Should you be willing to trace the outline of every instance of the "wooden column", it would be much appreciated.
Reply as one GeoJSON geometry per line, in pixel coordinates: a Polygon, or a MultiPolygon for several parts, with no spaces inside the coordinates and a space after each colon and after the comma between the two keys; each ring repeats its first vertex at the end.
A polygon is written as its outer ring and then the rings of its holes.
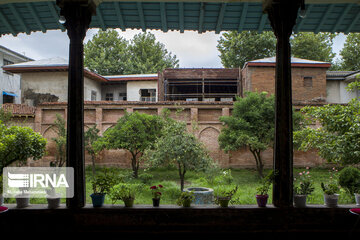
{"type": "Polygon", "coordinates": [[[84,91],[83,40],[90,23],[92,14],[95,8],[86,1],[58,1],[57,3],[61,9],[61,13],[66,19],[65,25],[70,41],[68,79],[68,95],[67,118],[67,159],[66,166],[74,168],[74,198],[67,198],[67,207],[72,208],[80,208],[84,206],[86,202],[85,192],[84,149],[84,91]]]}
{"type": "Polygon", "coordinates": [[[275,177],[273,188],[273,204],[277,207],[293,207],[293,149],[292,126],[292,110],[291,65],[291,51],[289,39],[296,21],[298,10],[300,6],[301,0],[295,0],[291,1],[285,0],[269,0],[264,2],[264,11],[268,13],[268,17],[277,39],[275,86],[275,101],[276,106],[274,154],[274,170],[278,173],[275,177]]]}

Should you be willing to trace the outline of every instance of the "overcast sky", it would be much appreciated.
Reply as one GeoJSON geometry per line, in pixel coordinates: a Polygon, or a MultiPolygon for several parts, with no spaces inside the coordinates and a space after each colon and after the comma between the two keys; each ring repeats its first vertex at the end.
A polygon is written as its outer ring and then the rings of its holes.
{"type": "MultiPolygon", "coordinates": [[[[222,66],[216,46],[221,34],[217,34],[210,32],[199,34],[194,31],[185,31],[183,34],[178,31],[170,31],[166,33],[159,31],[149,31],[155,34],[157,40],[163,43],[169,51],[177,56],[181,68],[220,68],[222,66]]],[[[37,60],[55,57],[62,57],[68,59],[68,51],[69,40],[67,34],[58,30],[52,30],[45,33],[37,32],[27,35],[22,33],[15,37],[11,35],[0,36],[0,44],[10,49],[23,54],[33,59],[37,60]]],[[[344,35],[340,35],[334,40],[333,51],[338,54],[342,48],[346,37],[344,35]]],[[[129,40],[136,34],[142,30],[127,30],[123,32],[119,30],[120,35],[129,40]]],[[[97,29],[90,29],[87,33],[85,40],[86,43],[97,31],[97,29]]]]}

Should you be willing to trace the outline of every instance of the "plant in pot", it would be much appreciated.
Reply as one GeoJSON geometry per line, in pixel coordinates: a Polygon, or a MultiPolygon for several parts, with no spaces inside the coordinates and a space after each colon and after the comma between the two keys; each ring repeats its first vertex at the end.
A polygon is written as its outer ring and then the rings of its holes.
{"type": "Polygon", "coordinates": [[[311,177],[308,166],[306,169],[307,171],[300,172],[297,178],[294,178],[294,206],[297,207],[306,207],[306,204],[307,196],[311,194],[314,190],[313,184],[311,180],[311,177]]]}
{"type": "Polygon", "coordinates": [[[326,206],[331,207],[336,207],[338,204],[338,200],[339,196],[338,192],[340,191],[340,187],[338,185],[336,178],[336,173],[339,171],[334,168],[331,170],[330,171],[330,179],[328,183],[325,183],[321,182],[321,187],[323,191],[324,195],[324,201],[326,206]]]}
{"type": "Polygon", "coordinates": [[[162,193],[158,190],[164,187],[161,185],[153,185],[155,186],[151,186],[150,188],[152,192],[152,195],[153,207],[159,207],[160,201],[160,200],[162,193]]]}
{"type": "Polygon", "coordinates": [[[256,196],[257,203],[259,207],[266,207],[268,199],[268,192],[273,182],[275,174],[274,171],[270,171],[268,175],[261,180],[261,185],[256,188],[257,193],[256,196]]]}
{"type": "Polygon", "coordinates": [[[177,200],[177,202],[176,200],[177,205],[185,207],[190,207],[192,202],[193,202],[194,198],[195,198],[194,193],[193,191],[183,191],[185,192],[181,192],[181,194],[177,200]]]}
{"type": "Polygon", "coordinates": [[[133,207],[134,202],[136,194],[137,190],[138,192],[139,185],[135,184],[131,184],[121,183],[116,185],[111,189],[111,190],[109,194],[113,204],[117,203],[116,202],[116,201],[121,200],[124,202],[125,207],[133,207]]]}
{"type": "Polygon", "coordinates": [[[92,182],[93,193],[91,195],[93,207],[99,207],[103,206],[105,198],[105,195],[109,192],[111,188],[115,183],[115,178],[113,175],[109,174],[107,170],[103,172],[99,173],[93,177],[92,182]]]}
{"type": "Polygon", "coordinates": [[[360,170],[355,167],[349,166],[342,169],[339,173],[339,177],[338,181],[340,186],[344,189],[346,190],[346,192],[352,196],[355,196],[356,205],[360,205],[360,170]]]}
{"type": "Polygon", "coordinates": [[[238,186],[236,186],[233,188],[229,188],[225,186],[226,187],[221,187],[217,189],[215,189],[214,203],[217,205],[219,205],[221,207],[228,207],[229,203],[232,199],[233,195],[237,192],[238,188],[238,186]]]}

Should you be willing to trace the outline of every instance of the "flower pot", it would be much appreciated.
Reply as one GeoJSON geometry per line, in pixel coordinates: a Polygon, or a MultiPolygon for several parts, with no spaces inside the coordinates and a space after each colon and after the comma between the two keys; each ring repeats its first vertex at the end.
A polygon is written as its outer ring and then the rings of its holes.
{"type": "Polygon", "coordinates": [[[330,195],[324,194],[324,202],[327,207],[337,207],[338,203],[338,200],[339,194],[334,194],[330,195]]]}
{"type": "Polygon", "coordinates": [[[24,208],[29,206],[30,199],[30,195],[28,194],[19,194],[15,196],[16,201],[17,205],[17,208],[24,208]]]}
{"type": "Polygon", "coordinates": [[[222,207],[228,207],[230,199],[231,198],[218,198],[219,206],[222,207]]]}
{"type": "Polygon", "coordinates": [[[360,194],[356,193],[353,195],[355,195],[356,205],[358,205],[359,207],[360,203],[360,194]]]}
{"type": "Polygon", "coordinates": [[[268,199],[268,195],[267,194],[265,195],[256,195],[256,197],[257,203],[259,207],[266,207],[268,199]]]}
{"type": "Polygon", "coordinates": [[[99,207],[103,206],[105,198],[105,194],[94,194],[94,193],[90,195],[92,199],[93,208],[94,207],[99,207]]]}
{"type": "Polygon", "coordinates": [[[56,195],[52,196],[48,195],[47,197],[48,207],[50,209],[54,209],[59,207],[60,205],[60,196],[56,195]]]}
{"type": "Polygon", "coordinates": [[[184,201],[183,199],[182,206],[185,207],[190,207],[191,205],[192,200],[190,199],[185,199],[184,201]]]}
{"type": "Polygon", "coordinates": [[[160,198],[154,198],[152,199],[153,203],[153,207],[159,207],[160,202],[160,198]]]}
{"type": "Polygon", "coordinates": [[[306,207],[306,203],[307,195],[294,195],[294,206],[298,208],[304,208],[306,207]]]}
{"type": "Polygon", "coordinates": [[[124,199],[123,201],[125,205],[125,207],[133,207],[134,202],[134,198],[129,198],[131,199],[124,199]]]}

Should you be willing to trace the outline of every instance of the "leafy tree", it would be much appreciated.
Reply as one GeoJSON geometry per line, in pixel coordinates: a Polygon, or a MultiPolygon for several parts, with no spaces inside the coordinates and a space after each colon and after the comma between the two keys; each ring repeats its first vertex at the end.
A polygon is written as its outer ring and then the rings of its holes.
{"type": "MultiPolygon", "coordinates": [[[[275,109],[274,94],[268,97],[266,92],[259,93],[255,92],[247,92],[245,98],[240,98],[238,97],[234,103],[234,108],[231,116],[224,116],[220,117],[220,121],[224,123],[225,125],[222,129],[218,139],[221,147],[226,152],[239,150],[247,146],[254,157],[256,163],[256,167],[260,177],[263,178],[263,168],[264,166],[261,153],[268,148],[273,146],[274,137],[275,109]]],[[[294,129],[299,129],[302,118],[299,112],[293,112],[293,123],[294,129]]]]}
{"type": "Polygon", "coordinates": [[[128,74],[145,73],[156,73],[165,69],[166,68],[175,68],[179,67],[179,60],[166,49],[164,44],[157,42],[154,34],[147,32],[149,33],[140,33],[134,36],[129,46],[129,54],[130,52],[129,61],[129,68],[127,71],[128,74]]]}
{"type": "Polygon", "coordinates": [[[182,192],[184,188],[185,173],[189,170],[199,171],[207,169],[213,165],[213,161],[209,156],[203,144],[192,134],[187,131],[185,122],[170,120],[164,127],[162,136],[157,140],[153,149],[146,150],[144,157],[149,160],[150,164],[154,167],[162,165],[163,166],[174,166],[178,168],[180,180],[180,188],[182,192]]]}
{"type": "Polygon", "coordinates": [[[12,112],[10,111],[4,110],[4,108],[0,108],[0,121],[7,126],[7,125],[10,121],[13,116],[12,112]]]}
{"type": "Polygon", "coordinates": [[[124,38],[120,37],[117,31],[112,29],[110,29],[105,31],[99,30],[99,32],[93,36],[93,38],[87,42],[84,46],[84,66],[93,71],[99,74],[104,75],[112,75],[123,74],[127,73],[128,67],[128,60],[129,56],[128,47],[128,42],[124,38]]]}
{"type": "Polygon", "coordinates": [[[17,161],[19,165],[24,165],[29,157],[34,160],[41,159],[44,155],[47,142],[45,138],[38,133],[33,131],[30,127],[24,127],[14,126],[7,128],[4,124],[0,122],[0,170],[2,175],[3,168],[17,161]]]}
{"type": "Polygon", "coordinates": [[[137,178],[138,176],[138,171],[142,155],[146,149],[152,147],[156,139],[160,136],[162,127],[164,123],[162,118],[158,116],[140,113],[136,111],[137,112],[131,113],[125,112],[125,115],[119,119],[114,127],[110,128],[104,132],[103,136],[95,143],[97,149],[101,149],[102,146],[108,149],[126,149],[131,153],[132,157],[131,161],[131,165],[133,172],[134,177],[137,178]]]}
{"type": "Polygon", "coordinates": [[[65,121],[60,114],[56,114],[56,119],[54,122],[53,128],[56,133],[57,133],[57,137],[52,138],[52,139],[55,143],[56,149],[55,156],[55,160],[51,162],[50,161],[50,166],[53,167],[62,167],[66,162],[66,142],[67,136],[66,129],[65,125],[66,125],[65,121]]]}
{"type": "Polygon", "coordinates": [[[96,175],[95,164],[96,157],[97,155],[102,149],[97,148],[96,143],[97,142],[100,136],[99,135],[100,130],[97,127],[97,125],[94,125],[94,126],[90,128],[85,132],[84,137],[85,148],[88,153],[90,154],[92,162],[92,168],[93,176],[95,176],[96,175]]]}
{"type": "Polygon", "coordinates": [[[248,61],[269,57],[275,56],[276,52],[276,38],[273,32],[268,32],[258,33],[255,31],[244,31],[242,32],[232,31],[230,32],[225,32],[220,38],[218,42],[217,48],[220,53],[221,62],[225,68],[235,68],[242,67],[248,61]]]}
{"type": "Polygon", "coordinates": [[[359,50],[360,42],[360,33],[351,33],[349,34],[348,34],[343,48],[340,52],[341,57],[342,55],[343,63],[343,68],[344,70],[355,71],[360,69],[360,48],[359,50]]]}
{"type": "Polygon", "coordinates": [[[301,32],[293,35],[291,39],[292,54],[294,57],[313,60],[317,61],[332,62],[336,54],[332,52],[332,48],[333,40],[337,34],[327,33],[321,33],[323,32],[317,34],[309,32],[301,32]]]}

